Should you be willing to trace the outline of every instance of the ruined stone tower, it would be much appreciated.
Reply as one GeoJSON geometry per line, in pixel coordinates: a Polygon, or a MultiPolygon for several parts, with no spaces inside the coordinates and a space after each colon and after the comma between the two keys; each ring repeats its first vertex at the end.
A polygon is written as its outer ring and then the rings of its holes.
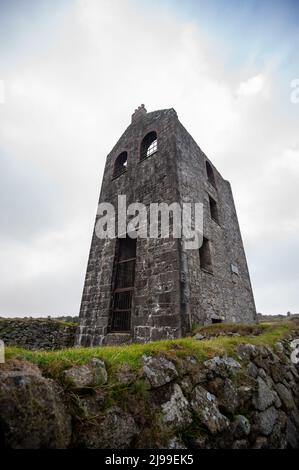
{"type": "Polygon", "coordinates": [[[214,322],[254,322],[256,315],[253,294],[230,184],[219,173],[180,122],[174,109],[169,109],[148,113],[142,104],[133,114],[131,123],[107,157],[99,202],[110,202],[117,208],[119,195],[126,195],[128,204],[139,201],[148,207],[150,203],[202,202],[204,206],[203,229],[204,240],[200,249],[186,250],[181,239],[165,238],[133,240],[129,238],[99,239],[94,232],[90,252],[80,313],[80,323],[76,339],[76,344],[85,346],[105,344],[116,344],[133,341],[143,342],[165,338],[176,338],[189,333],[193,324],[208,324],[214,322]]]}

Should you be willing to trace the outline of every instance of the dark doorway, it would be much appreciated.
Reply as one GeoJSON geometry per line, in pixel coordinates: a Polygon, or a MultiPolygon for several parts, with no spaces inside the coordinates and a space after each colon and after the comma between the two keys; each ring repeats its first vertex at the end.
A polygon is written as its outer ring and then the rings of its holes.
{"type": "Polygon", "coordinates": [[[110,322],[110,332],[128,332],[131,328],[131,315],[132,301],[134,289],[136,254],[136,239],[132,239],[128,237],[123,239],[117,239],[113,274],[112,297],[112,308],[110,322]]]}
{"type": "Polygon", "coordinates": [[[212,324],[216,324],[223,323],[223,320],[219,319],[214,319],[216,318],[212,319],[212,324]]]}

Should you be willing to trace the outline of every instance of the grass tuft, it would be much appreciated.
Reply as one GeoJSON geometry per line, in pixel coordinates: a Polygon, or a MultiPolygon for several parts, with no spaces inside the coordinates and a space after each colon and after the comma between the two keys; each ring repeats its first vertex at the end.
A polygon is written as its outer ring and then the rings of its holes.
{"type": "Polygon", "coordinates": [[[248,343],[258,345],[273,346],[277,342],[293,331],[299,331],[299,326],[293,322],[286,321],[278,323],[265,323],[257,325],[237,325],[217,324],[206,327],[197,327],[194,332],[208,335],[207,339],[199,341],[192,337],[188,337],[175,340],[165,340],[144,344],[136,344],[117,346],[108,346],[89,348],[75,348],[52,351],[31,351],[16,347],[6,347],[6,361],[15,358],[24,359],[37,365],[49,376],[57,378],[61,375],[62,371],[73,366],[87,363],[91,358],[96,357],[105,361],[108,371],[112,372],[124,364],[128,364],[132,370],[138,370],[141,364],[141,356],[146,355],[163,355],[176,362],[187,356],[194,356],[200,361],[221,354],[235,355],[238,345],[248,343]],[[228,333],[239,333],[241,336],[229,336],[228,333]]]}

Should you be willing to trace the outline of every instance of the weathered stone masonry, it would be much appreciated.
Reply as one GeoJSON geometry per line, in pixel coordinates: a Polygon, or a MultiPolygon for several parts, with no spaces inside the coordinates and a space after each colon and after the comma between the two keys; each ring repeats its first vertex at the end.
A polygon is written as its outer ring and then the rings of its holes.
{"type": "Polygon", "coordinates": [[[99,202],[110,202],[117,208],[118,195],[126,195],[128,205],[134,202],[141,202],[147,206],[151,203],[204,202],[204,235],[211,260],[211,270],[201,266],[199,250],[185,250],[182,241],[178,239],[138,239],[136,249],[135,276],[130,307],[129,327],[116,331],[112,327],[113,287],[115,280],[115,264],[119,247],[116,240],[99,240],[94,233],[91,246],[80,313],[80,325],[75,342],[84,346],[135,341],[142,342],[164,338],[176,338],[188,333],[193,323],[206,324],[217,321],[234,322],[254,322],[256,313],[248,270],[230,184],[224,180],[179,121],[175,110],[171,109],[147,113],[143,105],[134,114],[130,125],[107,157],[99,202]],[[146,158],[141,158],[143,138],[156,132],[157,150],[146,158]],[[127,157],[127,165],[122,166],[127,157]]]}
{"type": "Polygon", "coordinates": [[[76,329],[77,329],[76,324],[69,324],[55,319],[37,318],[0,318],[0,340],[4,341],[6,346],[18,346],[34,350],[38,349],[49,350],[54,350],[72,347],[74,345],[76,329]]]}
{"type": "MultiPolygon", "coordinates": [[[[216,356],[202,362],[192,356],[178,357],[174,347],[171,360],[161,354],[153,356],[145,355],[141,357],[138,372],[125,364],[119,364],[113,375],[101,359],[95,357],[85,364],[76,364],[60,373],[56,381],[32,363],[19,359],[12,359],[0,367],[0,446],[6,448],[68,448],[151,449],[155,448],[178,449],[274,449],[299,448],[299,366],[290,361],[290,339],[283,339],[272,347],[256,346],[250,343],[238,345],[236,357],[216,356]],[[147,386],[147,393],[138,392],[135,385],[141,381],[147,386]],[[116,403],[110,397],[114,388],[114,400],[118,397],[116,403]]],[[[299,337],[297,332],[291,338],[299,337]]]]}

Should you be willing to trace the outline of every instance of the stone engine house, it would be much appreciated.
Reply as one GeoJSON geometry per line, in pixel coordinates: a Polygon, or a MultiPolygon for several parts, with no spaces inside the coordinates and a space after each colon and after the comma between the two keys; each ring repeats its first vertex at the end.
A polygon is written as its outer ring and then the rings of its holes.
{"type": "Polygon", "coordinates": [[[94,232],[89,257],[80,313],[80,322],[76,337],[76,345],[89,346],[135,342],[145,342],[167,338],[177,338],[188,334],[194,324],[255,322],[256,313],[252,289],[243,245],[230,184],[219,173],[180,122],[174,108],[147,113],[143,104],[133,114],[131,123],[108,156],[106,162],[99,202],[109,202],[117,209],[118,195],[126,195],[127,203],[140,202],[149,207],[149,203],[200,202],[204,205],[203,228],[204,241],[200,249],[185,249],[181,239],[170,238],[129,238],[99,239],[94,232]]]}

